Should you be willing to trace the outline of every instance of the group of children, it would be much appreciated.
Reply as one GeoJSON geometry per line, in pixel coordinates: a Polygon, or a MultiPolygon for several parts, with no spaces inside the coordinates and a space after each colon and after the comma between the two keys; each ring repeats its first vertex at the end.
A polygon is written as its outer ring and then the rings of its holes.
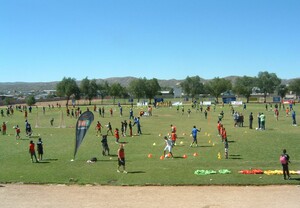
{"type": "Polygon", "coordinates": [[[37,144],[38,158],[36,155],[35,148],[35,144],[32,139],[29,144],[29,152],[31,157],[31,161],[34,162],[33,157],[35,160],[37,164],[40,160],[41,162],[43,158],[43,143],[41,138],[39,138],[37,144]]]}
{"type": "Polygon", "coordinates": [[[227,134],[226,130],[224,126],[219,119],[217,123],[218,136],[222,137],[221,138],[221,140],[224,144],[225,152],[225,158],[228,159],[228,151],[229,147],[227,138],[227,134]]]}

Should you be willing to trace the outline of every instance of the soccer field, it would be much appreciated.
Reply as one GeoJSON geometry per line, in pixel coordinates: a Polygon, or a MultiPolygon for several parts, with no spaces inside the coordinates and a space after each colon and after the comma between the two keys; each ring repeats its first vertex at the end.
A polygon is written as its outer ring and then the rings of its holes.
{"type": "MultiPolygon", "coordinates": [[[[245,117],[244,127],[235,127],[230,106],[217,105],[215,109],[211,108],[206,119],[204,113],[192,108],[190,104],[185,104],[183,114],[180,107],[178,113],[176,107],[161,107],[153,109],[153,116],[141,116],[142,135],[130,137],[121,137],[120,141],[125,143],[126,167],[128,174],[117,173],[117,150],[119,146],[112,135],[107,135],[111,156],[102,156],[101,136],[96,136],[96,124],[99,120],[103,127],[102,132],[107,130],[105,126],[110,121],[113,129],[121,127],[121,121],[129,120],[129,112],[130,106],[123,106],[123,115],[120,117],[118,105],[110,106],[105,106],[105,117],[100,117],[98,112],[94,112],[95,119],[85,137],[77,153],[76,158],[72,161],[74,152],[76,119],[66,115],[66,108],[47,108],[44,114],[41,107],[35,108],[28,115],[28,119],[33,129],[33,134],[31,138],[25,136],[25,123],[24,112],[14,110],[14,115],[2,117],[2,122],[7,122],[7,135],[0,135],[0,162],[1,166],[0,177],[0,183],[81,184],[134,185],[252,185],[279,184],[298,184],[300,179],[298,174],[292,175],[293,180],[285,181],[282,175],[251,174],[247,175],[238,172],[242,170],[260,169],[264,171],[281,169],[279,157],[285,147],[291,158],[290,170],[298,171],[300,167],[299,143],[299,126],[292,126],[291,115],[286,116],[284,109],[280,109],[278,122],[272,109],[265,110],[265,104],[248,104],[246,111],[240,106],[234,107],[235,111],[242,113],[245,117]],[[177,127],[177,144],[173,149],[174,159],[169,158],[161,159],[165,145],[163,137],[171,132],[171,123],[177,127]],[[32,163],[28,152],[29,140],[37,141],[38,137],[42,138],[44,145],[44,159],[39,163],[32,163]],[[218,114],[224,110],[223,124],[226,129],[229,143],[229,159],[224,159],[224,145],[217,133],[218,114]],[[263,112],[266,116],[266,131],[256,130],[258,112],[263,112]],[[198,147],[189,147],[192,140],[190,134],[194,125],[202,130],[198,134],[198,147]],[[201,175],[194,174],[198,170],[214,170],[217,174],[201,175]],[[21,139],[16,141],[14,125],[21,126],[21,139]],[[253,129],[249,129],[248,117],[251,111],[254,116],[253,129]],[[95,157],[99,160],[94,163],[86,163],[91,157],[95,157]],[[217,171],[225,169],[229,170],[230,174],[222,174],[217,171]],[[109,114],[109,108],[113,108],[113,116],[109,114]],[[53,126],[50,125],[50,119],[54,118],[53,126]],[[189,108],[192,112],[188,115],[189,108]]],[[[133,107],[135,117],[142,110],[147,111],[147,107],[133,107]]],[[[294,107],[296,113],[300,111],[297,103],[294,107]]],[[[83,112],[86,110],[87,106],[80,106],[83,112]]],[[[136,125],[132,131],[136,134],[136,125]]]]}

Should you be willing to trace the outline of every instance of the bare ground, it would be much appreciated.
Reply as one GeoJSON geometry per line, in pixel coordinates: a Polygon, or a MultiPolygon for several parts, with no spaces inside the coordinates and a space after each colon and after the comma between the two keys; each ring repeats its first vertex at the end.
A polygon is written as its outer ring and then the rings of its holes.
{"type": "Polygon", "coordinates": [[[62,185],[30,185],[8,184],[0,185],[0,208],[31,208],[35,207],[50,208],[54,207],[58,208],[62,207],[67,208],[92,208],[96,207],[115,208],[126,208],[149,207],[153,208],[158,207],[183,207],[194,208],[192,207],[202,208],[237,207],[265,207],[280,208],[285,207],[287,208],[300,207],[300,186],[294,186],[290,185],[284,186],[124,186],[82,186],[74,185],[70,186],[62,185]]]}

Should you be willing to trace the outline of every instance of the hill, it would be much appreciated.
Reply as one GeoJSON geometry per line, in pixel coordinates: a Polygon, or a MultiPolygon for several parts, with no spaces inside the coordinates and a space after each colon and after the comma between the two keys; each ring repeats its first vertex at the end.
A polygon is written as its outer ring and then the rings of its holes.
{"type": "MultiPolygon", "coordinates": [[[[56,82],[4,82],[0,83],[0,93],[5,93],[15,91],[35,91],[52,90],[56,89],[56,86],[59,81],[54,81],[56,82]]],[[[116,83],[120,83],[122,86],[127,87],[132,80],[136,79],[138,78],[132,77],[111,77],[113,78],[101,79],[96,79],[97,83],[104,83],[106,80],[109,84],[116,83]]],[[[159,83],[161,87],[172,87],[176,85],[178,83],[182,81],[182,80],[171,79],[169,80],[158,80],[159,83]]],[[[80,84],[80,81],[78,81],[78,84],[80,84]]]]}
{"type": "MultiPolygon", "coordinates": [[[[59,81],[54,81],[56,82],[4,82],[0,83],[0,93],[3,94],[14,91],[36,91],[51,90],[55,90],[56,86],[59,81]]],[[[120,83],[122,86],[127,87],[132,80],[137,79],[136,77],[132,77],[128,76],[130,77],[113,77],[105,79],[96,79],[98,83],[102,83],[106,81],[110,84],[115,83],[120,83]]],[[[158,81],[161,87],[172,87],[184,80],[170,79],[167,80],[163,79],[158,79],[158,81]]],[[[233,84],[238,77],[239,76],[228,76],[223,78],[230,80],[233,84]]],[[[282,80],[282,84],[287,84],[294,79],[289,79],[287,80],[282,80]]],[[[201,78],[201,79],[204,83],[209,81],[209,79],[205,79],[201,78]]],[[[78,84],[80,84],[80,81],[78,81],[78,84]]]]}

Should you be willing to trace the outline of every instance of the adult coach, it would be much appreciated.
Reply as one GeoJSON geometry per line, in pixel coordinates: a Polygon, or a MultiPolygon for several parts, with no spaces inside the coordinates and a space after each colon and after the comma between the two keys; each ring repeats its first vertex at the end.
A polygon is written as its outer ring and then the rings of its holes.
{"type": "Polygon", "coordinates": [[[194,144],[196,144],[196,148],[198,146],[197,141],[197,133],[201,131],[201,127],[200,129],[195,128],[197,127],[195,126],[194,125],[191,133],[192,133],[193,140],[191,144],[190,145],[191,148],[193,145],[194,144]]]}

